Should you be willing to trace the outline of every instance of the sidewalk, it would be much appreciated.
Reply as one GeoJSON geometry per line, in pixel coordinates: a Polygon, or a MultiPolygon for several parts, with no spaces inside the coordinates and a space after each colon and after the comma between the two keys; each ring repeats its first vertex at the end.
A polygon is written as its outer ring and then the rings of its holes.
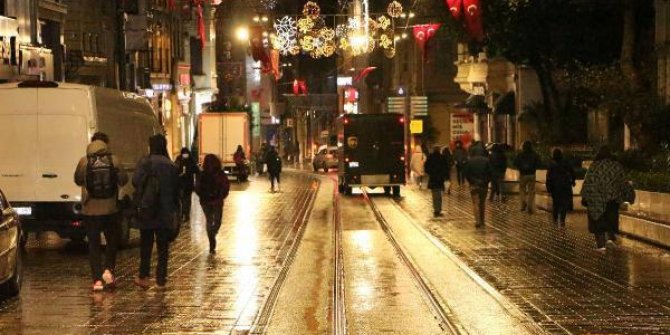
{"type": "Polygon", "coordinates": [[[619,247],[610,248],[603,254],[594,250],[595,242],[587,230],[584,214],[576,213],[569,216],[567,228],[558,228],[552,224],[548,213],[540,212],[532,216],[519,211],[520,205],[514,196],[505,203],[487,203],[486,228],[475,230],[469,193],[466,187],[455,187],[453,194],[444,198],[445,218],[433,220],[430,191],[407,187],[403,191],[405,196],[396,203],[420,223],[425,229],[443,242],[471,268],[548,332],[560,334],[670,334],[670,255],[668,251],[622,237],[619,247]]]}

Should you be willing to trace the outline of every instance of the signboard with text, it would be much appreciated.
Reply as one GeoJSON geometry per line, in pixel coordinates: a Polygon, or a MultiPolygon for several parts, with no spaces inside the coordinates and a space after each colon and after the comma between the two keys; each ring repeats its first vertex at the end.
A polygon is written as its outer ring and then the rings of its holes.
{"type": "Polygon", "coordinates": [[[461,139],[465,145],[469,144],[474,134],[474,115],[470,113],[451,113],[451,140],[454,141],[461,139]]]}

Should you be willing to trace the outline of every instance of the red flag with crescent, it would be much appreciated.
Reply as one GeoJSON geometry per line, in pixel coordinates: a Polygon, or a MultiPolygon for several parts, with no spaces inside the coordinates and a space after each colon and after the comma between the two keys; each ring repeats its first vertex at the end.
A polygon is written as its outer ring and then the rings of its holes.
{"type": "Polygon", "coordinates": [[[453,17],[457,20],[459,20],[461,16],[462,10],[462,6],[463,0],[444,0],[453,17]]]}
{"type": "Polygon", "coordinates": [[[423,24],[421,25],[417,25],[413,27],[413,34],[415,38],[417,44],[425,54],[426,43],[434,36],[441,26],[441,24],[423,24]]]}
{"type": "Polygon", "coordinates": [[[480,42],[484,39],[484,33],[482,21],[482,12],[480,0],[463,0],[463,6],[465,10],[465,19],[466,27],[471,36],[476,40],[480,42]]]}

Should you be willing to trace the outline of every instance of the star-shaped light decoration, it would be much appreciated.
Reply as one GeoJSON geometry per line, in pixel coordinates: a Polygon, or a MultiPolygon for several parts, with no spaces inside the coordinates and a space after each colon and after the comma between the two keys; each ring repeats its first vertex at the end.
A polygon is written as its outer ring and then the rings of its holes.
{"type": "Polygon", "coordinates": [[[402,4],[397,1],[393,1],[388,5],[387,10],[387,14],[392,18],[400,18],[403,12],[403,8],[402,4]]]}

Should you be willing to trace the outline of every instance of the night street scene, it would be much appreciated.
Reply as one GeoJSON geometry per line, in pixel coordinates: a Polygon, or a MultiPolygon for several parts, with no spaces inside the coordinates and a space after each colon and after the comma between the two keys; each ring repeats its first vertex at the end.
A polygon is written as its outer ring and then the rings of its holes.
{"type": "Polygon", "coordinates": [[[0,335],[159,334],[191,335],[396,334],[518,335],[561,334],[607,335],[670,334],[670,0],[0,0],[0,335]]]}

